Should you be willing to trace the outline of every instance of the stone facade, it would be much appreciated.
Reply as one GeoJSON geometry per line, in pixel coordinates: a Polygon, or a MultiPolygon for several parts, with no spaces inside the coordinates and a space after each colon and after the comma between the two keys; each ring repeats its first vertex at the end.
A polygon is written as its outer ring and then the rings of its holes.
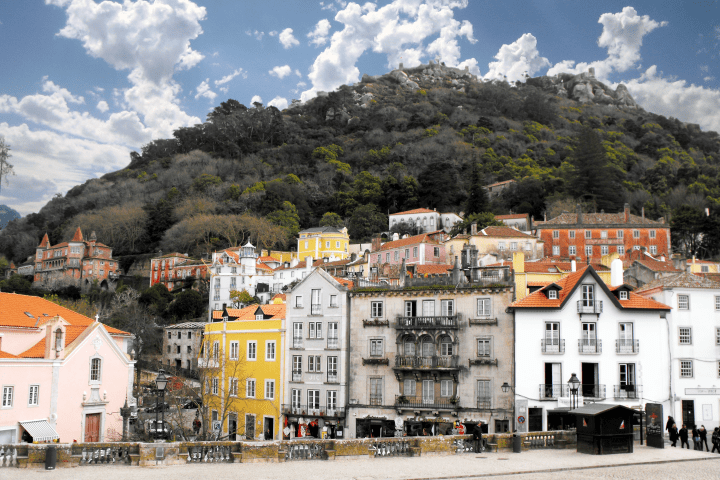
{"type": "Polygon", "coordinates": [[[181,368],[194,371],[197,367],[197,362],[202,342],[202,336],[206,323],[202,322],[187,322],[168,326],[163,328],[162,363],[177,368],[181,368]]]}

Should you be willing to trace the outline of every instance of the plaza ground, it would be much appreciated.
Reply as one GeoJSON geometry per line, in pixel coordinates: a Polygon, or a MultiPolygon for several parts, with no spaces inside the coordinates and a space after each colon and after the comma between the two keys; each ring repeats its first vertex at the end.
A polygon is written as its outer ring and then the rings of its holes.
{"type": "Polygon", "coordinates": [[[37,469],[0,469],[0,477],[4,480],[34,480],[38,479],[69,480],[94,480],[99,477],[106,479],[156,480],[160,476],[167,478],[231,478],[317,480],[346,479],[364,480],[399,479],[486,478],[495,476],[517,479],[574,479],[615,478],[630,479],[671,478],[700,480],[720,478],[720,455],[676,448],[655,449],[635,444],[635,453],[600,456],[580,454],[572,450],[534,450],[519,454],[505,453],[465,454],[442,456],[383,458],[354,457],[332,461],[297,461],[282,463],[214,464],[208,463],[140,468],[115,465],[94,465],[48,471],[37,469]]]}

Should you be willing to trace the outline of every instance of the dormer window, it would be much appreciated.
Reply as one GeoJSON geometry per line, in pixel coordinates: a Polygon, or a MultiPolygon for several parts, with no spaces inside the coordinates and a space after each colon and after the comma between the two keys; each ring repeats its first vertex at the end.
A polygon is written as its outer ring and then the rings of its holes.
{"type": "Polygon", "coordinates": [[[62,331],[59,327],[55,332],[55,348],[56,352],[58,352],[62,351],[63,347],[62,331]]]}
{"type": "Polygon", "coordinates": [[[552,290],[548,290],[548,299],[552,299],[554,300],[558,299],[558,291],[553,289],[552,290]]]}
{"type": "Polygon", "coordinates": [[[621,290],[619,293],[619,299],[622,300],[628,300],[629,296],[628,297],[628,292],[624,290],[621,290]]]}

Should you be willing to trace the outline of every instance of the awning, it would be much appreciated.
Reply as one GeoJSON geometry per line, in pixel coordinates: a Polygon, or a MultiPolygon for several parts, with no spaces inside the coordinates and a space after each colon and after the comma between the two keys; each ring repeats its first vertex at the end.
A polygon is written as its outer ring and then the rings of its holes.
{"type": "Polygon", "coordinates": [[[40,420],[24,421],[19,422],[27,432],[33,437],[33,441],[39,442],[48,441],[59,439],[59,435],[51,425],[44,419],[40,420]]]}

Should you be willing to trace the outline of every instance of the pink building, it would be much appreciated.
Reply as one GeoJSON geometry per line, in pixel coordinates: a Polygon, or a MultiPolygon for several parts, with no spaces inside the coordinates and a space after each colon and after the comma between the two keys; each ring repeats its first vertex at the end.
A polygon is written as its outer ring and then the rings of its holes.
{"type": "Polygon", "coordinates": [[[406,264],[419,264],[423,265],[434,264],[446,264],[446,255],[445,246],[440,243],[443,239],[447,237],[442,231],[436,231],[396,240],[385,243],[380,246],[375,243],[380,239],[376,239],[373,243],[373,250],[370,254],[370,261],[371,265],[382,265],[386,264],[393,265],[400,265],[404,259],[406,264]]]}
{"type": "Polygon", "coordinates": [[[208,279],[208,267],[202,260],[190,258],[187,254],[183,254],[175,252],[151,259],[151,268],[150,287],[158,283],[162,283],[171,291],[176,287],[184,286],[189,279],[199,279],[205,281],[208,279]]]}
{"type": "Polygon", "coordinates": [[[36,441],[49,441],[58,438],[65,442],[99,442],[119,439],[122,433],[122,421],[119,412],[126,400],[132,400],[134,362],[128,352],[133,336],[38,297],[4,293],[0,294],[0,444],[20,442],[27,433],[36,441]]]}

